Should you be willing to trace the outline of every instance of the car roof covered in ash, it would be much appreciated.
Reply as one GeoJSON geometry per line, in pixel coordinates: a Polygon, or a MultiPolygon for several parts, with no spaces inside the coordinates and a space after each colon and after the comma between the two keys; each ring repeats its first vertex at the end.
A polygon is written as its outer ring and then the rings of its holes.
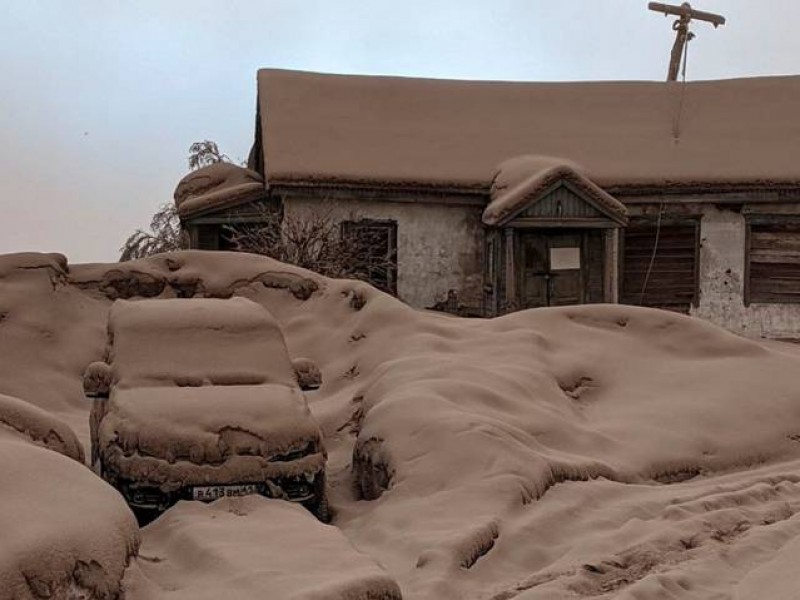
{"type": "Polygon", "coordinates": [[[112,308],[109,318],[111,357],[115,383],[124,387],[153,386],[254,385],[263,383],[297,385],[283,335],[275,318],[259,304],[243,298],[225,299],[154,299],[134,301],[117,301],[112,308]]]}

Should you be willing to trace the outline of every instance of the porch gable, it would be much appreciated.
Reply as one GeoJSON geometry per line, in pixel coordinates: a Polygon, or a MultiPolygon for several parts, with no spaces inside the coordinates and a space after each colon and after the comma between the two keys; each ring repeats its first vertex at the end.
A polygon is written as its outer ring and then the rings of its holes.
{"type": "Polygon", "coordinates": [[[483,224],[495,227],[592,227],[615,228],[627,225],[627,211],[624,205],[592,182],[571,164],[541,157],[522,156],[507,161],[500,166],[492,184],[491,199],[483,214],[483,224]]]}
{"type": "Polygon", "coordinates": [[[522,207],[514,214],[509,217],[502,225],[508,227],[594,227],[609,228],[618,227],[622,224],[619,218],[605,210],[575,186],[565,179],[561,179],[542,192],[527,199],[527,204],[522,203],[522,207]]]}

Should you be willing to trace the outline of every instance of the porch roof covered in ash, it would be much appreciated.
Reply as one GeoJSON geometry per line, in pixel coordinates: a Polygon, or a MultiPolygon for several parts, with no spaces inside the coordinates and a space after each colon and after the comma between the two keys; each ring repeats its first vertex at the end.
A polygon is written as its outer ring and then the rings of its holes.
{"type": "Polygon", "coordinates": [[[650,82],[595,82],[549,83],[485,82],[323,74],[267,69],[258,72],[257,170],[264,172],[268,185],[356,185],[452,189],[488,193],[496,165],[512,157],[526,154],[558,156],[582,165],[583,175],[605,190],[696,188],[702,191],[746,187],[792,187],[800,185],[800,117],[800,76],[770,77],[682,83],[650,82]]]}
{"type": "Polygon", "coordinates": [[[179,216],[183,219],[197,216],[208,211],[216,211],[252,201],[264,195],[264,181],[259,173],[228,162],[218,162],[191,172],[181,179],[174,192],[174,200],[179,216]]]}
{"type": "Polygon", "coordinates": [[[628,219],[626,206],[584,176],[578,166],[569,162],[555,158],[525,155],[504,161],[498,168],[492,182],[490,193],[490,201],[483,213],[482,220],[484,224],[491,226],[502,225],[547,196],[556,186],[567,185],[585,202],[592,206],[596,213],[622,226],[626,225],[628,219]]]}

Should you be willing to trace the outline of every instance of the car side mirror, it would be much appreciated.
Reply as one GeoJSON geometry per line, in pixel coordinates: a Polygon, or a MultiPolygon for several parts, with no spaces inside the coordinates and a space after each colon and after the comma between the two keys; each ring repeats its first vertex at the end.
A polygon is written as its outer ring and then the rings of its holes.
{"type": "Polygon", "coordinates": [[[291,361],[299,387],[304,391],[313,390],[318,389],[322,384],[322,377],[320,371],[314,362],[306,358],[298,358],[291,361]]]}
{"type": "Polygon", "coordinates": [[[84,393],[87,397],[96,398],[108,398],[112,379],[112,373],[110,365],[105,362],[99,361],[89,364],[84,373],[83,378],[83,385],[84,393]]]}

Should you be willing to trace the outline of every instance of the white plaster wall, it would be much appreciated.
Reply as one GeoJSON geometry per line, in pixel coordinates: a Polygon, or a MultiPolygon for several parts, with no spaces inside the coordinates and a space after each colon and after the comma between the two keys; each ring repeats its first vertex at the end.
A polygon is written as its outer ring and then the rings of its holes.
{"type": "Polygon", "coordinates": [[[744,307],[745,241],[745,218],[741,214],[708,206],[704,208],[701,224],[701,243],[699,259],[699,274],[700,294],[698,307],[692,310],[692,314],[706,319],[732,331],[753,337],[786,338],[800,338],[800,304],[752,304],[748,307],[744,307]]]}
{"type": "Polygon", "coordinates": [[[472,206],[378,200],[343,199],[335,202],[304,198],[290,197],[285,199],[284,209],[287,214],[301,215],[306,211],[329,210],[336,220],[391,219],[397,221],[398,249],[398,297],[415,308],[428,308],[445,299],[449,290],[456,290],[460,304],[480,309],[482,303],[483,271],[483,231],[480,220],[481,208],[472,206]]]}

